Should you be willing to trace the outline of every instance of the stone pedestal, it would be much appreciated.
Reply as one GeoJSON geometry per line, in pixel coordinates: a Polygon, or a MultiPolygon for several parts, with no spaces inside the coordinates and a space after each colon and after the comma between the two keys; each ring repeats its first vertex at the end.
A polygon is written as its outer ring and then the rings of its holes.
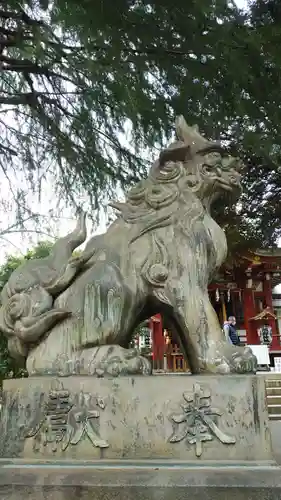
{"type": "Polygon", "coordinates": [[[273,462],[263,376],[191,376],[183,374],[109,379],[85,377],[54,378],[43,377],[5,381],[1,422],[0,499],[16,500],[22,497],[24,487],[27,499],[68,500],[77,498],[86,499],[135,499],[158,498],[219,500],[226,498],[240,500],[255,498],[255,500],[280,498],[281,489],[280,470],[273,462]]]}
{"type": "Polygon", "coordinates": [[[5,381],[1,426],[1,457],[15,457],[27,459],[86,460],[104,459],[109,460],[131,460],[164,459],[201,462],[216,461],[221,462],[268,461],[272,459],[265,395],[264,380],[256,376],[212,376],[161,375],[149,377],[127,377],[112,379],[102,379],[78,376],[65,378],[40,377],[5,381]]]}

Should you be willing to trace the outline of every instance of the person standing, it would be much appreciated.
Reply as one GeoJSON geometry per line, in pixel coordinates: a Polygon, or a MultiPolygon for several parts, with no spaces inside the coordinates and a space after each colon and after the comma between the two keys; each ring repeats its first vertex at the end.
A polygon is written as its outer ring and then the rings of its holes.
{"type": "Polygon", "coordinates": [[[240,344],[240,340],[237,332],[236,325],[236,319],[234,316],[230,316],[223,326],[223,330],[225,334],[227,341],[231,343],[233,345],[238,345],[240,344]]]}
{"type": "Polygon", "coordinates": [[[172,354],[173,348],[171,338],[167,330],[164,330],[165,346],[165,351],[167,363],[167,367],[168,371],[172,371],[173,369],[173,358],[172,354]]]}

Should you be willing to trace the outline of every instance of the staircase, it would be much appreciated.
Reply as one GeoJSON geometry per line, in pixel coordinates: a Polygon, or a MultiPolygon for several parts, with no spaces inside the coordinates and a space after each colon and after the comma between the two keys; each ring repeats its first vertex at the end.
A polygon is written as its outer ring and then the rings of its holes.
{"type": "Polygon", "coordinates": [[[269,416],[269,420],[281,421],[281,376],[277,378],[266,377],[266,387],[267,403],[269,416]]]}

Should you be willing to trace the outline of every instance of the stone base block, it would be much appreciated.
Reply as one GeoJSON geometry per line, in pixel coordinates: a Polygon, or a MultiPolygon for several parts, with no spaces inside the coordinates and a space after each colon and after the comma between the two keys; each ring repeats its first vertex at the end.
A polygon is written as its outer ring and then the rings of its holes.
{"type": "Polygon", "coordinates": [[[147,377],[121,377],[113,379],[76,376],[65,378],[40,377],[5,381],[1,419],[0,457],[49,460],[165,460],[169,460],[199,463],[211,461],[238,463],[248,461],[268,463],[272,460],[272,453],[263,377],[247,375],[227,376],[192,376],[184,375],[163,375],[147,377]]]}
{"type": "Polygon", "coordinates": [[[281,476],[279,467],[207,467],[203,466],[188,467],[174,463],[164,465],[160,463],[136,465],[137,464],[104,463],[100,460],[98,464],[87,464],[80,466],[74,463],[60,464],[42,464],[20,463],[0,464],[0,494],[1,500],[74,500],[159,500],[280,500],[281,494],[281,476]]]}

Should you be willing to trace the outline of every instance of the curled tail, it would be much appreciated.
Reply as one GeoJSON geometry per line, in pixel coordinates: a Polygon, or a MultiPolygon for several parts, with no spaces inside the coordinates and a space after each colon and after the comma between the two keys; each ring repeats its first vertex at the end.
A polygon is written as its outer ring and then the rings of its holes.
{"type": "Polygon", "coordinates": [[[15,270],[10,277],[1,294],[2,304],[5,304],[14,294],[22,292],[36,286],[40,286],[44,288],[50,288],[59,281],[60,283],[59,292],[67,287],[77,271],[74,265],[71,266],[71,273],[67,268],[72,258],[73,250],[78,246],[85,241],[87,235],[86,230],[86,212],[80,211],[79,217],[75,229],[69,234],[64,237],[57,240],[50,253],[47,257],[26,261],[15,270]]]}
{"type": "Polygon", "coordinates": [[[73,250],[85,241],[87,235],[86,230],[86,213],[80,210],[79,217],[75,228],[71,233],[57,241],[48,257],[27,261],[12,273],[7,284],[3,288],[1,295],[2,306],[0,312],[0,331],[8,337],[8,347],[12,355],[18,358],[24,358],[30,347],[59,322],[71,315],[68,311],[53,308],[54,297],[66,289],[79,271],[90,255],[84,256],[80,259],[72,256],[73,250]]]}
{"type": "Polygon", "coordinates": [[[0,330],[8,339],[8,347],[11,355],[18,359],[25,358],[29,349],[30,345],[39,341],[41,337],[47,333],[57,323],[70,316],[70,312],[60,309],[53,309],[53,300],[46,290],[40,287],[36,287],[23,293],[13,295],[1,308],[0,313],[0,330]]]}
{"type": "Polygon", "coordinates": [[[85,241],[87,236],[86,221],[86,214],[83,210],[79,210],[79,215],[77,221],[76,227],[73,231],[64,237],[57,240],[53,247],[49,257],[50,264],[57,270],[65,267],[68,261],[72,256],[73,251],[85,241]]]}

